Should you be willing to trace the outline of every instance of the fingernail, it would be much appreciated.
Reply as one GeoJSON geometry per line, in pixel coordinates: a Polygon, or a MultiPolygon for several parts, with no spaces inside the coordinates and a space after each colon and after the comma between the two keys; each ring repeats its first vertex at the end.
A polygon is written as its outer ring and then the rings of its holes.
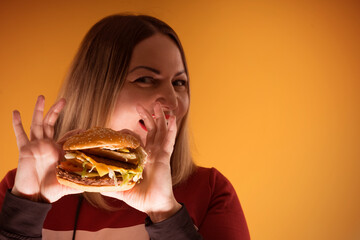
{"type": "Polygon", "coordinates": [[[171,130],[174,130],[176,125],[176,117],[173,115],[172,114],[169,118],[169,123],[171,130]]]}
{"type": "Polygon", "coordinates": [[[145,116],[143,108],[141,105],[137,105],[136,108],[136,110],[140,116],[140,117],[144,118],[145,116]]]}
{"type": "Polygon", "coordinates": [[[66,104],[66,99],[64,98],[60,98],[59,102],[63,103],[61,104],[66,104]]]}
{"type": "Polygon", "coordinates": [[[18,110],[14,110],[12,113],[12,117],[13,121],[17,123],[21,122],[21,118],[20,113],[18,110]]]}
{"type": "Polygon", "coordinates": [[[141,105],[136,105],[136,109],[138,113],[139,112],[140,113],[142,109],[140,108],[142,108],[141,105]]]}
{"type": "Polygon", "coordinates": [[[155,105],[155,107],[159,107],[157,108],[162,109],[161,104],[160,102],[156,102],[155,105]]]}
{"type": "Polygon", "coordinates": [[[20,115],[20,112],[17,110],[13,110],[12,114],[13,116],[14,117],[20,115]]]}

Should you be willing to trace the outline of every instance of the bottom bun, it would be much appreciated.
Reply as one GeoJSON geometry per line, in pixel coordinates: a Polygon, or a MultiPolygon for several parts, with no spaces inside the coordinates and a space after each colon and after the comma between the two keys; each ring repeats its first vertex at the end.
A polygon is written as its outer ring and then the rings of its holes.
{"type": "Polygon", "coordinates": [[[126,184],[121,185],[121,183],[117,186],[96,186],[79,184],[62,178],[58,176],[57,175],[57,179],[60,184],[76,189],[88,192],[109,192],[120,191],[124,191],[132,189],[135,185],[137,183],[133,182],[130,182],[126,184]]]}

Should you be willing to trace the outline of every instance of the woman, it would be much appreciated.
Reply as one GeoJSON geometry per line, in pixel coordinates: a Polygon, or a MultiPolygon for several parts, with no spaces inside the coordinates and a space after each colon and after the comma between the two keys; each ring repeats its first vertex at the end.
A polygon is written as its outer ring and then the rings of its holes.
{"type": "Polygon", "coordinates": [[[19,149],[19,161],[16,175],[13,169],[0,184],[1,190],[0,202],[3,206],[1,214],[1,239],[26,237],[52,239],[75,239],[95,238],[118,239],[129,238],[138,239],[250,239],[245,219],[235,191],[227,179],[214,169],[208,169],[195,166],[190,155],[187,137],[187,126],[189,106],[189,77],[183,49],[176,34],[168,25],[150,16],[114,15],[103,19],[92,27],[85,37],[75,58],[58,100],[43,119],[44,97],[40,95],[35,106],[29,140],[23,129],[19,112],[14,110],[13,117],[14,129],[19,149]],[[82,129],[87,129],[96,126],[108,127],[116,130],[129,129],[141,139],[149,156],[144,172],[144,179],[130,191],[97,194],[83,193],[59,184],[56,179],[54,169],[62,155],[61,144],[65,139],[82,129]]]}

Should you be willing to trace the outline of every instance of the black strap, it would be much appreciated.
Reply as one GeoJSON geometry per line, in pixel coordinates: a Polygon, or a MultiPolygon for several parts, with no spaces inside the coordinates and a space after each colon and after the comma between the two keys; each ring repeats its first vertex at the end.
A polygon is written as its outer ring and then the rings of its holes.
{"type": "Polygon", "coordinates": [[[78,203],[76,211],[75,221],[73,231],[73,235],[72,239],[75,240],[75,238],[77,226],[78,219],[82,203],[83,199],[83,195],[81,194],[80,193],[78,203]]]}

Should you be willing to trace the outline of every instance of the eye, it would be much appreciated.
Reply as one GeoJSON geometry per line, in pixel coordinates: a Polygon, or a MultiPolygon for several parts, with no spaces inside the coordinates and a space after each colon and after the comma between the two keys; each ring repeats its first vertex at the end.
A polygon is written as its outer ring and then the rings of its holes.
{"type": "Polygon", "coordinates": [[[176,80],[172,82],[173,86],[178,87],[186,87],[187,85],[187,81],[185,80],[176,80]]]}
{"type": "Polygon", "coordinates": [[[151,77],[148,77],[144,76],[146,77],[142,77],[135,79],[137,80],[135,80],[132,82],[141,86],[150,86],[154,84],[155,84],[155,79],[151,77]]]}

